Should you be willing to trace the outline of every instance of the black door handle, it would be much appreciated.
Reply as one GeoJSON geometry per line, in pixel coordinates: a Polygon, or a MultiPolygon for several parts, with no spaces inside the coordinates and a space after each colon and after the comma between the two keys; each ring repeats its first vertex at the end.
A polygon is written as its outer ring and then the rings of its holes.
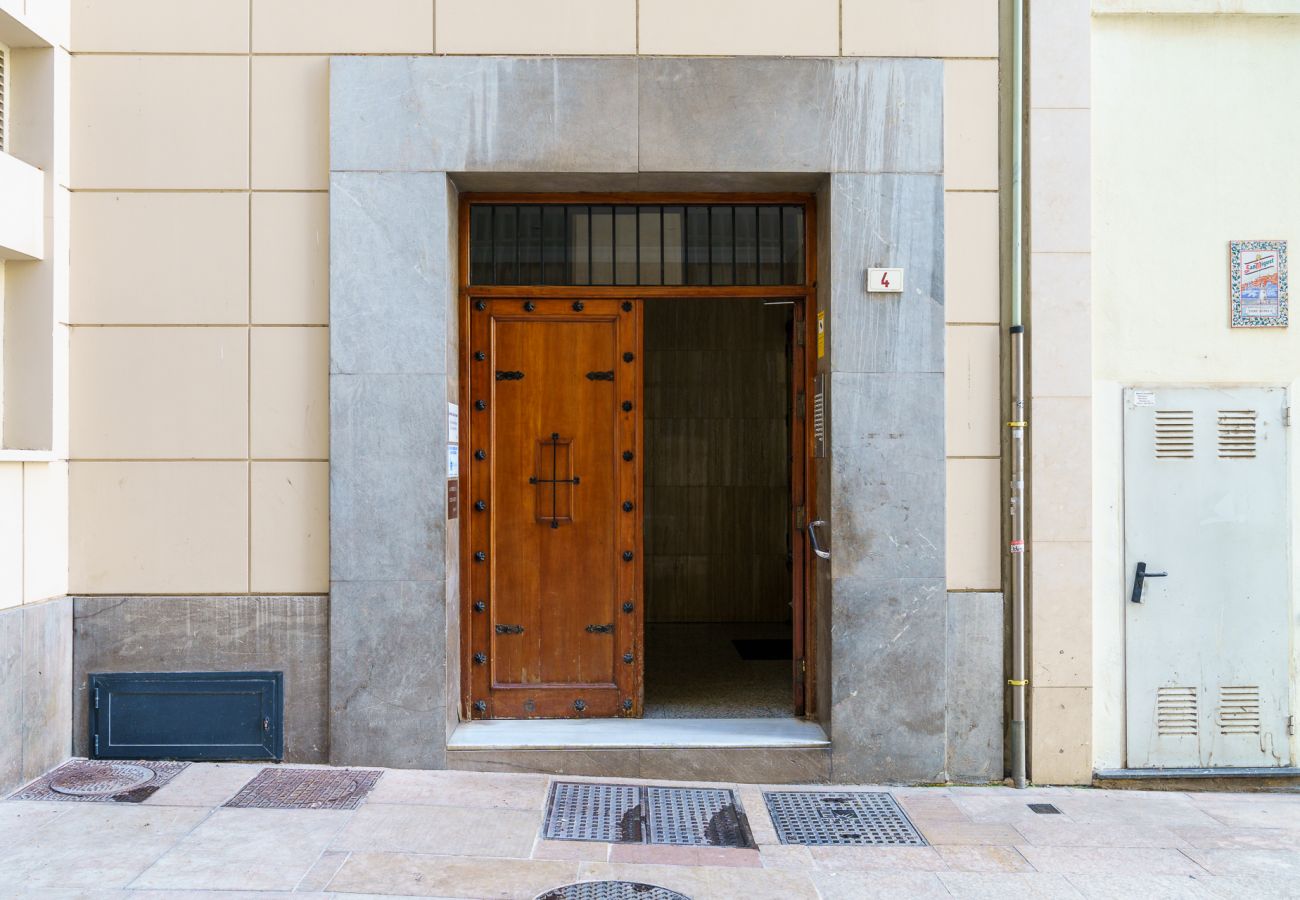
{"type": "Polygon", "coordinates": [[[1147,578],[1168,577],[1168,572],[1148,572],[1146,562],[1137,562],[1132,594],[1130,599],[1132,603],[1141,603],[1143,590],[1144,580],[1147,578]]]}

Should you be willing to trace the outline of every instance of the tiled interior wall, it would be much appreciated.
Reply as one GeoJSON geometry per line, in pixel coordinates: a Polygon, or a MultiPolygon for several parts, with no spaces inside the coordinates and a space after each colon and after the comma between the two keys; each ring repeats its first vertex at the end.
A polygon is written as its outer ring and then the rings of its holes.
{"type": "Polygon", "coordinates": [[[70,590],[81,593],[308,593],[328,590],[327,335],[327,55],[332,54],[713,54],[945,56],[949,484],[948,587],[957,590],[999,589],[998,0],[690,0],[363,0],[74,0],[72,18],[72,285],[70,590]]]}

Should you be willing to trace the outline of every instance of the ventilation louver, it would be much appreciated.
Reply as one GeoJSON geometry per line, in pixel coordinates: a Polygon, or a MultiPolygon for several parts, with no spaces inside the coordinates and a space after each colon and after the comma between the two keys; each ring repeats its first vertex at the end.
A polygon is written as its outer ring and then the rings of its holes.
{"type": "Polygon", "coordinates": [[[1219,709],[1218,724],[1223,735],[1260,733],[1260,699],[1258,686],[1244,685],[1246,686],[1221,686],[1219,693],[1219,709]]]}
{"type": "Polygon", "coordinates": [[[1256,455],[1257,412],[1253,410],[1218,410],[1218,456],[1224,459],[1253,459],[1256,455]]]}
{"type": "Polygon", "coordinates": [[[1193,414],[1191,410],[1169,410],[1157,409],[1155,416],[1155,450],[1157,459],[1193,459],[1194,442],[1193,425],[1193,414]]]}
{"type": "Polygon", "coordinates": [[[1159,736],[1197,735],[1198,731],[1198,711],[1197,688],[1188,686],[1170,686],[1157,688],[1157,731],[1159,736]]]}

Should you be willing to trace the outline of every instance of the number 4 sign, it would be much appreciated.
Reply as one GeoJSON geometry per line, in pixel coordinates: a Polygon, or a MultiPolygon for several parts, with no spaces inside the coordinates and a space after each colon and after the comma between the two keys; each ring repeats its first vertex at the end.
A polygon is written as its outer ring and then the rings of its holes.
{"type": "Polygon", "coordinates": [[[904,268],[868,268],[867,289],[869,293],[899,293],[903,292],[904,274],[904,268]]]}

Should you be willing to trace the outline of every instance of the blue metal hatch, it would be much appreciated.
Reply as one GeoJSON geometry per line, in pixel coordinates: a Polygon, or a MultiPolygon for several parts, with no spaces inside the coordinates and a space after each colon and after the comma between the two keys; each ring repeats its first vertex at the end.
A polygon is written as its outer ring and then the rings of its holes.
{"type": "Polygon", "coordinates": [[[279,760],[283,758],[283,673],[278,671],[249,672],[109,673],[89,675],[90,749],[94,759],[279,760]]]}

